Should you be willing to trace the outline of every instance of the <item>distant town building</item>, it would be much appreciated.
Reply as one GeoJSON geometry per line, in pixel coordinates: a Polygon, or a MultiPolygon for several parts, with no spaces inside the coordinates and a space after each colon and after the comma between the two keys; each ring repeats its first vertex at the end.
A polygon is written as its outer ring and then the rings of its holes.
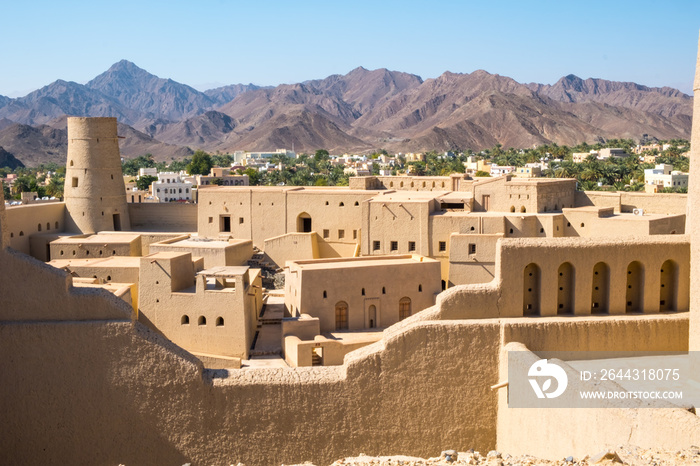
{"type": "Polygon", "coordinates": [[[656,189],[670,187],[674,188],[687,187],[688,185],[689,174],[678,171],[673,171],[673,166],[669,164],[659,164],[653,169],[644,169],[645,185],[652,185],[658,187],[656,189]]]}
{"type": "Polygon", "coordinates": [[[490,172],[491,176],[499,176],[509,174],[514,172],[516,168],[515,166],[500,166],[495,164],[491,164],[490,168],[490,172]]]}
{"type": "Polygon", "coordinates": [[[590,152],[582,152],[574,153],[572,154],[572,158],[574,163],[580,163],[585,162],[588,157],[592,155],[594,155],[597,159],[599,155],[598,151],[591,150],[590,152]]]}
{"type": "Polygon", "coordinates": [[[158,173],[158,181],[152,183],[151,187],[151,191],[157,202],[189,201],[193,201],[192,189],[193,183],[184,181],[179,173],[169,172],[158,173]]]}
{"type": "Polygon", "coordinates": [[[623,149],[619,148],[604,148],[599,151],[598,159],[602,160],[606,160],[612,157],[615,158],[625,158],[629,156],[623,149]]]}

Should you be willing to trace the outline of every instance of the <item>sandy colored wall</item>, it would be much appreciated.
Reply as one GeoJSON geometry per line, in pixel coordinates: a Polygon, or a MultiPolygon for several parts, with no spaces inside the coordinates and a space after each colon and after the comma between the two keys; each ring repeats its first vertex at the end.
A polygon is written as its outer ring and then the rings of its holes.
{"type": "MultiPolygon", "coordinates": [[[[700,436],[700,423],[696,415],[680,408],[652,409],[616,408],[610,407],[606,408],[566,409],[509,408],[507,401],[507,388],[499,390],[498,426],[498,449],[516,455],[527,454],[546,459],[557,460],[570,455],[580,458],[608,448],[614,449],[621,445],[638,445],[670,450],[684,449],[695,444],[700,436]]],[[[569,375],[569,386],[589,387],[589,390],[602,390],[606,385],[614,389],[618,387],[614,382],[584,382],[579,380],[578,373],[565,363],[561,365],[569,375]]],[[[526,351],[530,358],[523,358],[523,364],[533,363],[540,358],[520,344],[510,344],[504,349],[516,351],[526,351]]],[[[508,374],[507,358],[505,350],[501,357],[501,379],[506,381],[508,374]]]]}
{"type": "Polygon", "coordinates": [[[265,240],[264,245],[265,254],[276,264],[280,267],[284,267],[285,263],[289,260],[302,260],[319,258],[317,234],[314,232],[309,233],[291,233],[265,240]]]}
{"type": "Polygon", "coordinates": [[[198,204],[168,203],[129,203],[128,207],[131,225],[134,230],[144,230],[182,232],[193,232],[197,231],[197,222],[198,204]]]}
{"type": "Polygon", "coordinates": [[[236,287],[222,290],[207,289],[202,275],[197,275],[195,284],[194,265],[190,254],[162,252],[141,259],[139,287],[139,319],[146,323],[151,323],[169,339],[187,349],[195,352],[247,359],[257,321],[256,317],[262,305],[261,278],[256,270],[235,277],[236,287]],[[218,319],[223,319],[221,326],[218,319]]]}
{"type": "Polygon", "coordinates": [[[126,322],[94,322],[1,325],[0,351],[16,356],[0,360],[0,371],[15,382],[4,386],[0,404],[3,414],[0,441],[0,458],[5,463],[42,464],[57,462],[89,464],[99,463],[128,464],[224,464],[240,462],[263,465],[312,461],[323,464],[360,452],[378,455],[389,451],[422,456],[438,455],[447,444],[462,450],[473,447],[485,451],[495,447],[496,397],[487,387],[497,379],[498,325],[491,323],[474,327],[459,323],[416,325],[398,335],[388,335],[384,343],[362,349],[341,367],[203,372],[197,361],[143,327],[126,322]],[[278,402],[291,397],[295,403],[278,402]]]}
{"type": "Polygon", "coordinates": [[[283,339],[285,360],[291,367],[307,367],[312,366],[312,350],[320,351],[323,366],[335,366],[343,364],[345,356],[350,352],[369,345],[381,339],[381,335],[379,332],[374,339],[367,339],[363,341],[346,341],[329,339],[323,336],[319,335],[309,341],[303,341],[295,336],[288,336],[283,339]]]}
{"type": "Polygon", "coordinates": [[[417,262],[408,260],[400,264],[385,264],[377,263],[370,266],[354,267],[340,267],[335,263],[327,268],[304,269],[292,263],[289,269],[285,271],[285,307],[292,316],[304,314],[319,318],[321,332],[330,332],[335,331],[336,318],[335,313],[336,304],[342,301],[348,305],[348,329],[361,329],[370,328],[369,307],[375,305],[376,313],[375,327],[386,327],[399,321],[399,301],[405,297],[411,298],[411,313],[414,314],[433,305],[435,301],[435,296],[440,290],[440,264],[436,261],[417,262]]]}
{"type": "Polygon", "coordinates": [[[485,235],[453,234],[450,238],[449,269],[449,286],[489,282],[495,278],[495,259],[498,239],[503,238],[502,234],[485,235]],[[475,253],[471,253],[472,244],[475,249],[475,253]]]}
{"type": "Polygon", "coordinates": [[[616,213],[625,212],[632,212],[633,209],[644,209],[645,213],[653,214],[676,215],[685,214],[688,201],[688,195],[684,194],[660,193],[649,194],[645,193],[629,192],[622,191],[618,192],[580,191],[576,191],[575,196],[575,207],[591,206],[606,207],[614,207],[616,213]]]}
{"type": "Polygon", "coordinates": [[[7,223],[7,228],[10,239],[9,246],[26,254],[30,254],[30,235],[38,233],[56,233],[63,232],[64,228],[64,219],[65,205],[62,203],[51,203],[47,204],[35,204],[10,207],[6,209],[7,223]]]}
{"type": "Polygon", "coordinates": [[[86,241],[82,243],[79,239],[83,235],[67,238],[60,238],[49,243],[51,259],[101,258],[112,256],[139,256],[142,254],[141,245],[141,240],[137,235],[133,235],[130,241],[120,238],[114,242],[109,242],[109,236],[105,237],[105,242],[86,241]]]}
{"type": "Polygon", "coordinates": [[[659,313],[662,299],[677,311],[687,311],[689,307],[689,293],[690,249],[687,236],[673,235],[672,236],[638,237],[622,240],[611,239],[555,238],[502,239],[498,243],[496,254],[496,278],[490,284],[458,286],[439,296],[437,302],[443,302],[442,310],[446,318],[518,317],[524,315],[527,293],[539,293],[539,313],[543,316],[558,314],[561,297],[570,297],[570,305],[576,315],[590,315],[593,309],[595,266],[602,262],[608,266],[608,277],[597,283],[603,295],[607,284],[607,302],[597,298],[602,309],[606,302],[609,314],[623,314],[627,313],[628,267],[632,262],[639,262],[643,267],[638,289],[633,294],[635,307],[646,313],[659,313]],[[539,287],[526,281],[526,266],[536,263],[540,272],[539,287]],[[560,267],[566,262],[573,267],[572,281],[559,284],[560,267]],[[671,270],[675,271],[675,279],[662,278],[661,270],[668,259],[673,262],[671,270]],[[669,290],[670,295],[664,295],[664,290],[669,290]]]}
{"type": "MultiPolygon", "coordinates": [[[[361,252],[363,256],[372,255],[401,254],[417,254],[434,257],[431,245],[430,222],[430,215],[433,211],[435,206],[433,200],[389,201],[378,197],[364,204],[362,218],[362,235],[361,252]],[[395,252],[391,250],[391,241],[396,241],[399,247],[395,252]],[[415,242],[416,251],[409,251],[409,242],[415,242]],[[375,250],[374,241],[379,241],[379,248],[375,250]]],[[[437,242],[433,252],[437,253],[437,242]]]]}
{"type": "MultiPolygon", "coordinates": [[[[691,270],[691,315],[690,338],[690,348],[694,351],[700,351],[700,221],[700,183],[690,183],[689,189],[688,232],[692,239],[691,246],[691,255],[693,264],[691,270]]],[[[695,160],[700,160],[700,99],[694,99],[692,131],[690,150],[690,159],[695,160]]],[[[699,40],[694,87],[695,95],[700,95],[700,42],[699,40]]],[[[691,164],[690,173],[691,179],[700,179],[700,164],[691,164]]]]}
{"type": "Polygon", "coordinates": [[[199,197],[199,215],[198,232],[200,236],[216,238],[226,234],[238,239],[252,239],[255,246],[263,249],[265,240],[291,233],[299,232],[298,218],[301,214],[311,217],[311,229],[323,238],[323,231],[328,230],[328,240],[334,242],[356,242],[353,236],[354,230],[359,237],[359,231],[362,220],[362,203],[375,193],[344,189],[284,188],[216,188],[202,188],[199,197]],[[230,217],[231,232],[226,233],[222,231],[222,220],[224,216],[230,217]],[[341,232],[344,238],[340,238],[341,232]]]}

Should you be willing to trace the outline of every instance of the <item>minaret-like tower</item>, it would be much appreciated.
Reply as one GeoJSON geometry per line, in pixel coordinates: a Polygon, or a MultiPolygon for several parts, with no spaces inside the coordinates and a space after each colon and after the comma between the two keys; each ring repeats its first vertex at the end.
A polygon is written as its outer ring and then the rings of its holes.
{"type": "Polygon", "coordinates": [[[698,45],[698,57],[696,63],[696,71],[693,89],[694,89],[693,114],[690,148],[690,167],[687,226],[686,230],[690,237],[691,247],[690,319],[690,351],[700,351],[700,39],[698,45]]]}
{"type": "Polygon", "coordinates": [[[65,218],[67,231],[79,233],[95,233],[99,231],[111,231],[128,230],[130,225],[118,143],[116,118],[110,117],[93,118],[77,117],[69,117],[67,121],[68,145],[64,197],[66,209],[65,218]]]}

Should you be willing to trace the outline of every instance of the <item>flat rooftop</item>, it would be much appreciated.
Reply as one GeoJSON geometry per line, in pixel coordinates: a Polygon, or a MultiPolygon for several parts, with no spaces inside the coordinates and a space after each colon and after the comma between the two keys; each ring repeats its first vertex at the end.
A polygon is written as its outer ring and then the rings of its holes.
{"type": "Polygon", "coordinates": [[[438,262],[437,260],[418,255],[388,255],[384,256],[374,256],[347,258],[320,259],[293,261],[288,262],[293,266],[308,270],[324,270],[329,269],[354,268],[399,265],[434,262],[438,262]]]}
{"type": "Polygon", "coordinates": [[[139,268],[139,265],[141,257],[135,256],[111,256],[106,258],[88,259],[56,259],[48,262],[48,264],[57,268],[62,268],[66,267],[70,268],[83,267],[125,268],[139,268]]]}
{"type": "Polygon", "coordinates": [[[233,239],[229,241],[225,241],[194,237],[172,242],[165,241],[151,244],[151,247],[156,246],[162,246],[187,249],[188,250],[197,248],[199,249],[203,248],[212,249],[224,249],[228,247],[234,246],[247,243],[252,243],[252,240],[242,239],[233,239]]]}
{"type": "Polygon", "coordinates": [[[52,243],[59,244],[96,244],[100,243],[105,244],[110,244],[121,243],[128,244],[141,239],[139,234],[120,233],[118,234],[98,234],[86,236],[73,236],[61,237],[53,241],[52,243]]]}
{"type": "Polygon", "coordinates": [[[244,275],[250,268],[247,266],[220,266],[203,270],[197,273],[199,275],[203,275],[209,277],[232,277],[244,275]]]}

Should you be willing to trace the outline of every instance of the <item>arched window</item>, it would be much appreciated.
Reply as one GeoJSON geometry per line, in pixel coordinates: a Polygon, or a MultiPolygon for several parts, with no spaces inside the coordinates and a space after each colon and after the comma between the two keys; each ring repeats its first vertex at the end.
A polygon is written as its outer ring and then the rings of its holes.
{"type": "Polygon", "coordinates": [[[642,302],[644,293],[644,267],[640,262],[636,261],[630,263],[627,269],[626,309],[627,313],[643,312],[644,307],[642,302]]]}
{"type": "Polygon", "coordinates": [[[605,314],[609,313],[609,296],[610,270],[608,265],[604,262],[600,262],[595,265],[593,269],[591,301],[591,314],[605,314]]]}
{"type": "Polygon", "coordinates": [[[523,277],[523,316],[534,316],[540,314],[540,269],[537,264],[531,263],[524,268],[523,277]]]}
{"type": "Polygon", "coordinates": [[[419,292],[422,292],[422,284],[419,284],[418,289],[419,292]]]}
{"type": "Polygon", "coordinates": [[[335,306],[335,319],[336,323],[335,328],[337,330],[348,330],[348,306],[346,302],[340,300],[335,306]]]}
{"type": "Polygon", "coordinates": [[[55,228],[58,229],[59,227],[59,222],[55,222],[55,228]]]}
{"type": "Polygon", "coordinates": [[[216,326],[219,327],[223,327],[224,325],[224,321],[223,317],[219,316],[216,320],[216,326]]]}
{"type": "Polygon", "coordinates": [[[522,213],[526,213],[526,208],[525,206],[521,206],[520,211],[522,213]]]}
{"type": "Polygon", "coordinates": [[[359,202],[357,201],[356,200],[354,206],[359,206],[359,202]]]}
{"type": "Polygon", "coordinates": [[[365,296],[365,288],[362,288],[361,291],[361,295],[364,296],[365,296]]]}
{"type": "Polygon", "coordinates": [[[377,324],[376,311],[376,306],[374,305],[370,305],[368,312],[369,328],[376,328],[377,324]]]}
{"type": "Polygon", "coordinates": [[[660,271],[660,311],[677,311],[677,303],[676,303],[678,283],[678,266],[673,260],[667,260],[662,265],[660,271]]]}
{"type": "Polygon", "coordinates": [[[324,299],[327,298],[327,292],[325,289],[323,292],[323,297],[324,299]]]}
{"type": "Polygon", "coordinates": [[[561,264],[558,270],[558,297],[557,314],[574,314],[574,294],[575,270],[571,263],[567,262],[561,264]]]}
{"type": "Polygon", "coordinates": [[[39,224],[37,225],[37,229],[40,233],[42,231],[42,227],[41,224],[39,224]]]}
{"type": "Polygon", "coordinates": [[[382,294],[386,294],[386,290],[385,287],[382,287],[382,294]]]}
{"type": "Polygon", "coordinates": [[[190,323],[189,320],[189,316],[187,315],[183,315],[181,319],[181,325],[188,325],[190,323]]]}
{"type": "Polygon", "coordinates": [[[403,320],[411,315],[411,299],[408,297],[402,297],[399,302],[399,320],[403,320]]]}
{"type": "Polygon", "coordinates": [[[24,236],[24,232],[22,231],[20,231],[19,234],[19,236],[24,236]]]}
{"type": "Polygon", "coordinates": [[[202,316],[200,316],[198,320],[198,325],[203,326],[201,325],[206,325],[206,317],[202,316]]]}
{"type": "Polygon", "coordinates": [[[343,207],[344,205],[343,201],[342,203],[341,201],[339,204],[340,207],[343,207]]]}
{"type": "Polygon", "coordinates": [[[48,222],[47,221],[46,228],[47,231],[50,230],[50,223],[48,222]]]}
{"type": "Polygon", "coordinates": [[[510,212],[515,212],[515,206],[511,206],[510,208],[510,212]]]}

